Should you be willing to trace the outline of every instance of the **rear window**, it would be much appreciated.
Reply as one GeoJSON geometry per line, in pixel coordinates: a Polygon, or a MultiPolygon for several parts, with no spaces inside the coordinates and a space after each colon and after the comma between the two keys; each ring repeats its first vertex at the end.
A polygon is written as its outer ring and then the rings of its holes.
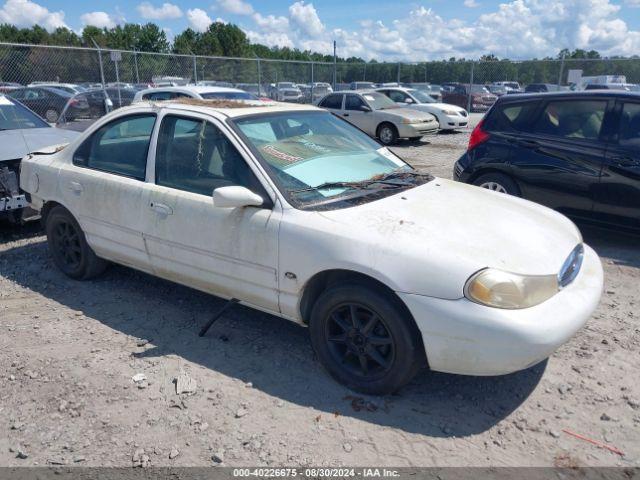
{"type": "Polygon", "coordinates": [[[496,107],[493,113],[487,123],[486,128],[491,131],[517,132],[529,130],[530,126],[529,120],[537,105],[537,102],[524,102],[515,104],[509,103],[496,107]]]}
{"type": "Polygon", "coordinates": [[[320,104],[321,107],[331,109],[342,109],[342,94],[337,94],[335,95],[330,95],[323,100],[320,104]]]}

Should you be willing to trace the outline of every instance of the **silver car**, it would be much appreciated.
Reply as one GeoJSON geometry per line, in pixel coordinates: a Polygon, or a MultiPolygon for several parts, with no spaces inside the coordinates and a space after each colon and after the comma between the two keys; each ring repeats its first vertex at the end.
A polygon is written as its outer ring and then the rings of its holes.
{"type": "Polygon", "coordinates": [[[428,134],[435,134],[439,128],[439,123],[433,115],[428,113],[398,106],[384,94],[374,91],[346,91],[332,93],[326,96],[317,105],[326,109],[343,118],[373,137],[379,139],[385,146],[395,143],[399,138],[418,139],[428,134]]]}
{"type": "Polygon", "coordinates": [[[46,147],[69,142],[77,137],[79,133],[52,127],[40,117],[14,99],[0,94],[0,218],[7,218],[12,221],[18,221],[22,219],[23,210],[28,204],[26,197],[19,188],[18,179],[20,159],[28,154],[46,147]]]}

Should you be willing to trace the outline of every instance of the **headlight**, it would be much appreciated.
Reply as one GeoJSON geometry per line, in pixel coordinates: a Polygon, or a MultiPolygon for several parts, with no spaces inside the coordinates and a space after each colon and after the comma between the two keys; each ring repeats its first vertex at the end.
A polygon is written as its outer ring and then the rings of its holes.
{"type": "Polygon", "coordinates": [[[530,276],[511,273],[495,269],[487,268],[475,274],[468,280],[464,290],[465,296],[470,300],[480,304],[492,307],[507,309],[521,309],[531,307],[546,301],[559,291],[558,275],[550,275],[530,276]]]}
{"type": "Polygon", "coordinates": [[[442,110],[442,113],[446,115],[450,115],[457,116],[458,114],[458,112],[457,111],[449,110],[442,110]]]}
{"type": "Polygon", "coordinates": [[[418,118],[403,118],[401,123],[404,124],[412,124],[423,123],[428,121],[428,119],[418,118]]]}

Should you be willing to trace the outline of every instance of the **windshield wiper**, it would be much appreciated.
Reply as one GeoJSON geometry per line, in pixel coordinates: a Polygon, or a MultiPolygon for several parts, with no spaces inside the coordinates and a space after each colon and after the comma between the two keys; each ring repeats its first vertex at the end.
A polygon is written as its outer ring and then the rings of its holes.
{"type": "Polygon", "coordinates": [[[422,173],[415,170],[395,170],[379,177],[378,180],[383,182],[392,179],[404,179],[408,177],[420,177],[430,179],[434,177],[427,173],[422,173]]]}
{"type": "Polygon", "coordinates": [[[356,182],[326,182],[314,187],[313,185],[308,187],[290,191],[291,194],[295,194],[312,191],[341,188],[363,189],[368,189],[375,184],[381,184],[389,186],[391,188],[396,188],[405,186],[396,182],[388,182],[383,179],[372,179],[356,182]]]}

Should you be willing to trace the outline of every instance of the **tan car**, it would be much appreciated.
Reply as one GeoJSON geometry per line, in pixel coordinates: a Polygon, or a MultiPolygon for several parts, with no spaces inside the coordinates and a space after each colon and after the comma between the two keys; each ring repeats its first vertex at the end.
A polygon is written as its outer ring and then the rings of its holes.
{"type": "Polygon", "coordinates": [[[385,145],[394,144],[399,138],[418,139],[428,134],[435,134],[439,128],[439,123],[432,114],[398,106],[385,95],[375,91],[343,91],[329,94],[319,101],[317,105],[328,110],[359,128],[385,145]]]}

